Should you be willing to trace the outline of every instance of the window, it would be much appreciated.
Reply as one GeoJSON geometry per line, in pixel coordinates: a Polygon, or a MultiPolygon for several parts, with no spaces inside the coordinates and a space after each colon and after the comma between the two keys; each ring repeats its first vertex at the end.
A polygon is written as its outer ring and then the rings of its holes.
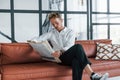
{"type": "Polygon", "coordinates": [[[120,8],[116,6],[118,5],[119,7],[119,0],[0,0],[0,42],[27,42],[25,41],[33,37],[38,36],[51,30],[52,28],[52,26],[48,19],[48,15],[50,12],[57,11],[62,14],[64,21],[63,25],[72,29],[76,32],[76,34],[77,40],[96,39],[112,39],[113,42],[116,43],[120,42],[120,41],[119,37],[115,37],[119,35],[120,35],[119,30],[120,32],[120,8]]]}
{"type": "Polygon", "coordinates": [[[120,7],[118,7],[120,4],[119,5],[120,1],[118,0],[110,0],[110,4],[109,2],[110,6],[110,12],[120,12],[120,7]]]}
{"type": "Polygon", "coordinates": [[[51,11],[64,11],[64,0],[42,0],[42,5],[41,3],[42,7],[42,10],[51,11]]]}
{"type": "Polygon", "coordinates": [[[110,38],[114,44],[120,44],[120,36],[119,38],[120,34],[120,25],[110,25],[110,38]]]}
{"type": "Polygon", "coordinates": [[[39,24],[40,24],[39,17],[39,0],[0,0],[0,23],[1,21],[0,26],[0,42],[25,42],[29,39],[30,39],[35,36],[38,36],[40,31],[39,24]],[[12,7],[13,6],[15,7],[12,7]]]}
{"type": "Polygon", "coordinates": [[[38,4],[39,6],[38,1],[39,0],[14,0],[14,9],[17,10],[39,10],[38,4]]]}
{"type": "Polygon", "coordinates": [[[107,12],[107,0],[92,0],[92,10],[95,12],[107,12]]]}
{"type": "Polygon", "coordinates": [[[8,39],[11,39],[11,20],[10,22],[11,18],[10,20],[11,16],[10,18],[10,13],[0,13],[0,23],[1,21],[0,26],[0,42],[10,42],[12,41],[8,39]]]}
{"type": "Polygon", "coordinates": [[[0,0],[0,9],[10,9],[10,0],[0,0]]]}
{"type": "Polygon", "coordinates": [[[76,32],[77,39],[80,40],[84,40],[82,39],[86,40],[87,38],[87,18],[86,14],[68,14],[67,17],[67,26],[72,29],[75,31],[73,32],[76,32]]]}
{"type": "Polygon", "coordinates": [[[15,26],[15,40],[19,42],[24,42],[31,39],[31,38],[35,36],[40,36],[38,35],[39,33],[39,18],[38,20],[39,17],[38,16],[40,15],[36,14],[28,13],[30,14],[26,13],[27,14],[23,13],[15,13],[14,18],[15,16],[15,24],[14,22],[15,26]]]}
{"type": "Polygon", "coordinates": [[[120,9],[119,6],[118,8],[119,4],[120,1],[118,0],[91,0],[92,2],[91,7],[92,5],[91,15],[92,15],[91,19],[92,17],[91,21],[92,19],[91,27],[92,29],[90,30],[93,30],[92,35],[91,34],[92,38],[90,39],[110,39],[114,42],[112,43],[120,43],[120,38],[118,37],[120,34],[119,30],[120,32],[120,9]]]}
{"type": "Polygon", "coordinates": [[[107,39],[108,34],[107,36],[108,30],[108,29],[106,25],[94,25],[93,28],[93,36],[94,34],[93,38],[96,39],[107,39]]]}
{"type": "Polygon", "coordinates": [[[76,32],[77,39],[88,39],[87,29],[88,21],[88,14],[87,10],[88,6],[87,7],[88,1],[89,0],[84,0],[82,3],[82,0],[45,0],[0,0],[0,21],[3,23],[0,23],[0,42],[25,42],[33,37],[38,36],[51,30],[52,28],[52,26],[48,19],[48,15],[50,12],[57,11],[61,13],[64,20],[63,25],[72,29],[76,32]],[[72,7],[71,5],[72,3],[72,7]]]}
{"type": "Polygon", "coordinates": [[[84,0],[84,2],[80,2],[83,0],[70,0],[68,1],[67,2],[67,11],[87,11],[87,0],[84,0]]]}

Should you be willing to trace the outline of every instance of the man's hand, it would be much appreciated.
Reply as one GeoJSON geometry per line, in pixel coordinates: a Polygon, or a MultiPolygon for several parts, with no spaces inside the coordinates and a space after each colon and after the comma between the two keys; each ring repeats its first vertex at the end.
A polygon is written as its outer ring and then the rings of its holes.
{"type": "Polygon", "coordinates": [[[60,57],[61,53],[60,51],[54,51],[56,52],[52,53],[52,56],[56,57],[60,57]]]}

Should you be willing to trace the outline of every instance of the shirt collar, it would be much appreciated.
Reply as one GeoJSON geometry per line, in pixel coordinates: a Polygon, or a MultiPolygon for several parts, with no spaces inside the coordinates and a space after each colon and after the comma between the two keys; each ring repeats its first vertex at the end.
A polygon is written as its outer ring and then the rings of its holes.
{"type": "Polygon", "coordinates": [[[64,28],[60,33],[66,32],[66,27],[64,27],[64,28]]]}
{"type": "Polygon", "coordinates": [[[62,33],[66,32],[66,27],[64,27],[64,29],[59,32],[60,31],[57,31],[54,27],[54,30],[58,33],[62,33]]]}

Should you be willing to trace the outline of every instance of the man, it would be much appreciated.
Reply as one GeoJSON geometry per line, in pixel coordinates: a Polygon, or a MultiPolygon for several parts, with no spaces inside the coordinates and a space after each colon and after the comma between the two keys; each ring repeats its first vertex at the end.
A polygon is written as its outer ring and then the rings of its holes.
{"type": "Polygon", "coordinates": [[[38,39],[39,40],[47,40],[45,39],[52,41],[53,41],[58,44],[60,48],[55,47],[55,50],[57,50],[53,53],[51,54],[55,57],[57,57],[61,60],[61,64],[65,65],[72,66],[72,74],[73,72],[72,76],[73,80],[81,80],[82,78],[82,74],[84,69],[86,70],[91,79],[92,80],[107,80],[108,76],[109,76],[108,73],[103,74],[105,75],[100,75],[96,73],[94,73],[94,72],[90,66],[90,64],[91,64],[86,56],[84,51],[81,45],[79,44],[74,44],[75,42],[75,34],[72,30],[68,28],[63,26],[62,24],[63,20],[60,14],[55,12],[50,14],[49,15],[49,19],[54,28],[53,30],[40,36],[38,39]]]}

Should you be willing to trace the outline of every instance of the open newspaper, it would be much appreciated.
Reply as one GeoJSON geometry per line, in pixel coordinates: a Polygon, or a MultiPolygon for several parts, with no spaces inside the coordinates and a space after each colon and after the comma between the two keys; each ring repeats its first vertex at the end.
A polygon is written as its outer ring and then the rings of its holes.
{"type": "Polygon", "coordinates": [[[33,48],[34,49],[42,56],[42,59],[55,62],[59,62],[57,63],[61,62],[59,58],[55,57],[54,57],[50,54],[55,52],[53,48],[53,45],[47,40],[45,41],[38,42],[32,41],[27,41],[33,48]]]}

